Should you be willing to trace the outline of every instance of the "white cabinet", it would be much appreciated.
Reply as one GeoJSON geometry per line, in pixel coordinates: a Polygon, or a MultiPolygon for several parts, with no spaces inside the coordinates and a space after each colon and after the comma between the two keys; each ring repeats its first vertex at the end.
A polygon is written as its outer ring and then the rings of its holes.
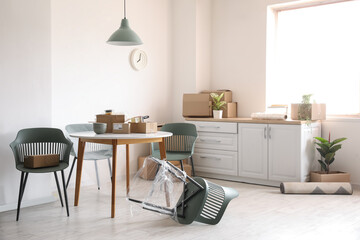
{"type": "Polygon", "coordinates": [[[268,176],[269,180],[282,181],[300,181],[301,150],[301,125],[280,125],[270,124],[266,127],[268,128],[268,133],[267,137],[268,141],[268,176]]]}
{"type": "Polygon", "coordinates": [[[190,123],[195,124],[199,135],[195,144],[195,149],[193,157],[196,174],[199,172],[202,173],[219,174],[225,176],[237,176],[238,163],[237,150],[238,146],[237,129],[237,123],[211,122],[194,121],[190,123]]]}
{"type": "Polygon", "coordinates": [[[254,124],[240,123],[238,126],[238,135],[239,177],[244,177],[267,180],[276,182],[289,181],[303,181],[307,180],[309,171],[311,170],[313,162],[317,162],[314,158],[314,152],[313,137],[320,135],[320,124],[315,124],[308,126],[306,124],[300,125],[272,124],[254,124]],[[307,139],[306,142],[302,140],[307,139]]]}
{"type": "Polygon", "coordinates": [[[222,122],[191,121],[197,128],[199,136],[195,145],[195,151],[193,156],[196,173],[200,176],[267,185],[278,186],[280,182],[287,181],[308,181],[310,170],[316,170],[317,165],[317,160],[313,137],[321,135],[321,126],[319,122],[315,122],[310,124],[277,124],[222,122]]]}
{"type": "Polygon", "coordinates": [[[268,170],[267,149],[268,149],[266,136],[267,126],[266,124],[239,124],[238,133],[239,153],[238,151],[239,161],[239,176],[261,179],[268,179],[268,170]]]}

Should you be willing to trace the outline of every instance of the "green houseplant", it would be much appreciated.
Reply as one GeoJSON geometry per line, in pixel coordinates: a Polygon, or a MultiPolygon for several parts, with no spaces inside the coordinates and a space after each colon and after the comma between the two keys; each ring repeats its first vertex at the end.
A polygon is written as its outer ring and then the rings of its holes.
{"type": "Polygon", "coordinates": [[[213,111],[213,115],[215,119],[221,119],[222,117],[223,110],[225,107],[226,101],[222,101],[221,99],[223,98],[224,94],[225,93],[222,93],[219,95],[215,93],[210,93],[210,95],[212,99],[213,103],[212,107],[213,111]]]}
{"type": "Polygon", "coordinates": [[[323,171],[317,172],[311,172],[311,181],[315,180],[314,179],[318,181],[322,178],[327,180],[325,181],[337,181],[341,182],[350,180],[350,175],[347,173],[332,171],[330,171],[330,166],[335,160],[335,155],[337,151],[341,149],[342,145],[343,144],[339,144],[347,139],[348,138],[339,138],[332,141],[331,142],[330,136],[330,132],[329,134],[329,139],[327,140],[323,138],[319,137],[315,137],[316,141],[315,143],[317,146],[316,150],[320,153],[321,157],[322,158],[317,161],[320,163],[321,169],[323,171]],[[325,175],[324,174],[328,176],[322,176],[320,175],[325,175]],[[332,175],[334,176],[329,176],[332,175]],[[346,175],[348,176],[343,176],[346,175]]]}

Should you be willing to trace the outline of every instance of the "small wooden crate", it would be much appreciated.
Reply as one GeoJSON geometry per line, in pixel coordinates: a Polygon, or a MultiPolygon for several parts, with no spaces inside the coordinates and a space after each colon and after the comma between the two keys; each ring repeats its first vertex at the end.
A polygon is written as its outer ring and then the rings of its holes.
{"type": "Polygon", "coordinates": [[[45,155],[33,155],[25,156],[24,159],[24,167],[29,168],[37,168],[48,167],[59,166],[60,156],[59,154],[47,154],[45,155]]]}

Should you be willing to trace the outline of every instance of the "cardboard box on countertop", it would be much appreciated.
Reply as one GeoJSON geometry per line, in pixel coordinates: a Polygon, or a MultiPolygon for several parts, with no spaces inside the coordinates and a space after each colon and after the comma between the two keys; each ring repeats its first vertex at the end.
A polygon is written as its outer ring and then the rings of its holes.
{"type": "Polygon", "coordinates": [[[225,105],[225,109],[223,109],[223,118],[236,118],[237,116],[237,102],[230,102],[225,105]]]}
{"type": "Polygon", "coordinates": [[[209,94],[184,94],[183,97],[183,111],[182,115],[185,117],[211,117],[212,115],[212,101],[209,100],[209,94]]]}
{"type": "MultiPolygon", "coordinates": [[[[304,112],[305,108],[301,113],[303,115],[309,115],[309,120],[325,120],[326,118],[326,104],[313,103],[309,109],[308,108],[309,112],[304,112]]],[[[301,104],[297,103],[293,104],[291,104],[291,119],[294,120],[299,120],[299,109],[301,104]]]]}

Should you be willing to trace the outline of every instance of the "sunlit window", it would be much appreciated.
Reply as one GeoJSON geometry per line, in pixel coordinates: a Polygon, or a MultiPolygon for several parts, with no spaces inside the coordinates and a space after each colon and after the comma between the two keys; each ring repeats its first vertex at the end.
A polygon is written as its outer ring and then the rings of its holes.
{"type": "Polygon", "coordinates": [[[314,99],[319,103],[327,103],[327,114],[354,114],[360,112],[360,1],[344,2],[290,10],[278,11],[278,17],[275,48],[273,62],[272,77],[267,79],[267,105],[283,103],[289,104],[299,102],[304,94],[314,94],[314,99]]]}

